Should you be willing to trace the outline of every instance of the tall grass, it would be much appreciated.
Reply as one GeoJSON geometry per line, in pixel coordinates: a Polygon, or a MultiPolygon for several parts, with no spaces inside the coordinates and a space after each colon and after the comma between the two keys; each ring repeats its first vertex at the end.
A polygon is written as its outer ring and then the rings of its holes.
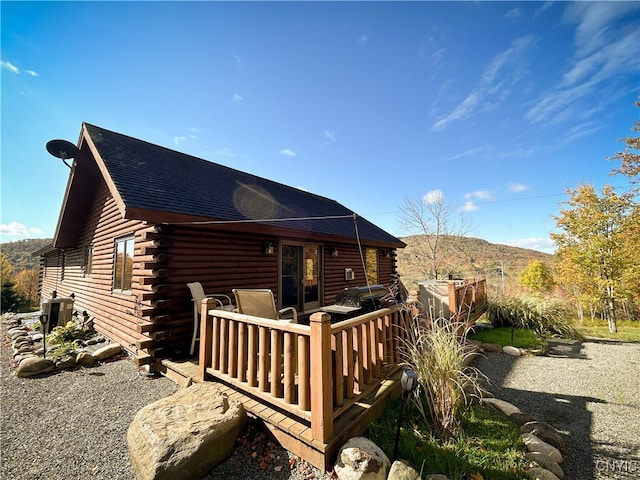
{"type": "Polygon", "coordinates": [[[412,397],[413,402],[423,421],[435,435],[444,438],[455,437],[459,434],[461,413],[468,407],[472,398],[481,398],[481,391],[478,379],[482,374],[474,367],[467,366],[473,353],[464,344],[465,336],[456,335],[457,326],[447,322],[421,322],[416,324],[404,344],[405,364],[414,370],[418,376],[419,387],[412,397]]]}
{"type": "Polygon", "coordinates": [[[554,299],[546,299],[529,295],[518,295],[520,296],[499,297],[490,301],[488,305],[487,318],[494,326],[499,327],[509,326],[532,329],[542,338],[558,337],[570,339],[583,339],[582,335],[569,323],[570,313],[565,303],[554,299]]]}

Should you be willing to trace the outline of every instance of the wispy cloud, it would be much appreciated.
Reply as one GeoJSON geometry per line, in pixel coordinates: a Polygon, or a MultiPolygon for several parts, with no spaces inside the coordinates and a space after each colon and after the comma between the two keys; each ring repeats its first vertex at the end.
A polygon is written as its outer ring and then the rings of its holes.
{"type": "Polygon", "coordinates": [[[182,136],[174,136],[174,140],[173,138],[174,144],[178,145],[182,143],[186,140],[186,137],[182,136]]]}
{"type": "Polygon", "coordinates": [[[526,35],[515,40],[509,48],[494,57],[485,68],[481,78],[473,89],[460,104],[447,114],[439,118],[433,125],[431,130],[442,130],[454,122],[467,118],[480,108],[494,108],[496,104],[503,101],[509,96],[511,87],[522,79],[526,70],[527,60],[527,55],[537,42],[537,38],[533,35],[526,35]]]}
{"type": "Polygon", "coordinates": [[[463,206],[459,209],[464,212],[471,212],[476,211],[480,208],[472,201],[467,201],[462,205],[463,206]]]}
{"type": "Polygon", "coordinates": [[[8,224],[0,223],[0,234],[4,235],[13,236],[24,236],[26,237],[36,235],[42,235],[43,231],[38,228],[28,227],[21,223],[15,221],[8,224]]]}
{"type": "Polygon", "coordinates": [[[425,194],[422,199],[425,204],[432,204],[443,201],[444,199],[444,194],[441,190],[437,189],[430,191],[425,194]]]}
{"type": "Polygon", "coordinates": [[[507,186],[509,192],[519,193],[528,190],[529,187],[524,184],[517,182],[509,182],[507,186]]]}
{"type": "Polygon", "coordinates": [[[638,55],[640,42],[640,31],[633,22],[617,21],[634,10],[640,9],[640,2],[575,2],[566,7],[564,17],[565,21],[576,24],[574,35],[574,51],[568,63],[569,67],[553,87],[541,94],[533,106],[524,117],[533,124],[545,123],[559,123],[576,118],[586,121],[585,112],[592,116],[600,110],[592,108],[598,98],[614,96],[620,83],[627,75],[636,75],[640,67],[640,55],[638,55]]]}
{"type": "Polygon", "coordinates": [[[325,130],[324,133],[324,137],[327,141],[328,140],[333,143],[336,142],[336,137],[335,132],[327,130],[325,130]]]}
{"type": "Polygon", "coordinates": [[[487,190],[475,190],[477,191],[470,192],[463,195],[464,198],[468,200],[472,199],[476,199],[486,201],[488,201],[492,199],[491,193],[487,190]]]}
{"type": "Polygon", "coordinates": [[[519,8],[515,8],[510,10],[504,15],[504,18],[512,20],[515,19],[519,18],[523,15],[519,8]]]}
{"type": "Polygon", "coordinates": [[[358,43],[361,45],[365,45],[367,44],[369,40],[369,36],[367,34],[363,34],[358,37],[357,42],[358,43]]]}
{"type": "Polygon", "coordinates": [[[232,101],[235,102],[239,102],[243,100],[243,96],[237,93],[234,93],[232,97],[232,101]]]}
{"type": "MultiPolygon", "coordinates": [[[[10,62],[6,61],[0,61],[0,67],[3,69],[7,70],[12,73],[16,74],[20,74],[21,72],[19,68],[10,62]]],[[[31,76],[36,77],[40,75],[35,71],[33,70],[25,70],[24,73],[31,76]]]]}
{"type": "Polygon", "coordinates": [[[2,68],[8,70],[13,73],[15,74],[19,74],[21,72],[20,71],[16,66],[11,63],[7,61],[0,61],[0,64],[2,68]]]}
{"type": "Polygon", "coordinates": [[[296,152],[288,148],[286,148],[282,150],[281,149],[280,153],[286,156],[290,157],[294,157],[296,156],[296,152]]]}

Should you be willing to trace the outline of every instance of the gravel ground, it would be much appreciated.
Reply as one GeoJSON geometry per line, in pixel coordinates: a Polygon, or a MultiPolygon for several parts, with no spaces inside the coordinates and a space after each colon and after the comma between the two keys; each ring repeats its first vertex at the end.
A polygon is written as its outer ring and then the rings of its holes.
{"type": "MultiPolygon", "coordinates": [[[[3,322],[0,333],[0,480],[67,480],[82,479],[135,480],[127,449],[126,432],[136,412],[144,406],[172,394],[179,387],[166,377],[150,377],[138,370],[126,356],[94,367],[62,371],[55,374],[29,378],[20,378],[13,376],[11,345],[3,322]]],[[[330,477],[298,459],[272,441],[257,423],[249,422],[230,458],[207,475],[204,480],[224,479],[231,480],[262,479],[285,480],[329,479],[330,477]]]]}
{"type": "Polygon", "coordinates": [[[567,459],[562,466],[567,480],[618,479],[628,480],[640,478],[640,345],[625,343],[587,342],[554,342],[549,357],[513,357],[499,353],[488,353],[483,357],[478,357],[475,364],[492,382],[488,388],[496,397],[509,402],[539,419],[548,422],[565,435],[565,441],[568,451],[567,459]]]}

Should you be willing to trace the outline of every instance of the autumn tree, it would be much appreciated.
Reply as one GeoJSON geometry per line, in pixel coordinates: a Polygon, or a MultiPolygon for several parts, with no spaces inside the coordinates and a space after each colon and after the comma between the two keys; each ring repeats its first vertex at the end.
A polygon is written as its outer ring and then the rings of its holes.
{"type": "Polygon", "coordinates": [[[417,235],[416,240],[412,246],[412,263],[415,270],[420,271],[422,275],[428,279],[440,279],[454,273],[461,264],[469,259],[462,246],[463,237],[468,234],[472,229],[470,224],[456,206],[445,201],[444,194],[438,189],[425,194],[422,199],[406,198],[400,209],[400,220],[404,231],[409,235],[417,235]]]}
{"type": "Polygon", "coordinates": [[[4,254],[0,254],[0,275],[1,279],[0,286],[0,312],[4,313],[10,311],[20,311],[26,303],[24,297],[17,292],[12,277],[13,267],[7,258],[4,254]]]}
{"type": "Polygon", "coordinates": [[[27,302],[28,306],[32,306],[37,305],[38,295],[38,282],[39,278],[38,271],[34,269],[23,269],[13,275],[13,279],[16,291],[24,297],[27,302]]]}
{"type": "Polygon", "coordinates": [[[526,268],[520,273],[520,281],[522,285],[528,288],[535,293],[546,292],[550,291],[553,287],[553,275],[550,268],[543,262],[539,260],[531,260],[526,268]]]}
{"type": "MultiPolygon", "coordinates": [[[[621,164],[619,168],[613,169],[612,173],[626,175],[629,179],[631,184],[636,185],[636,192],[640,191],[640,136],[627,137],[620,140],[626,145],[624,150],[615,154],[610,160],[619,160],[621,164]]],[[[636,133],[640,132],[640,119],[634,123],[632,131],[636,133]]],[[[635,105],[640,108],[640,102],[636,102],[635,105]]]]}
{"type": "MultiPolygon", "coordinates": [[[[600,305],[603,316],[608,321],[609,329],[612,333],[617,332],[616,315],[616,302],[624,297],[626,293],[622,279],[624,271],[629,265],[630,259],[623,248],[629,218],[633,208],[630,195],[617,195],[614,188],[610,185],[605,186],[599,195],[592,185],[586,184],[569,191],[570,199],[563,204],[567,207],[560,210],[560,215],[555,217],[556,223],[564,232],[551,235],[558,248],[557,257],[561,268],[570,269],[580,272],[580,277],[589,279],[593,284],[593,290],[600,305]]],[[[571,282],[570,278],[562,277],[563,282],[571,282]]]]}

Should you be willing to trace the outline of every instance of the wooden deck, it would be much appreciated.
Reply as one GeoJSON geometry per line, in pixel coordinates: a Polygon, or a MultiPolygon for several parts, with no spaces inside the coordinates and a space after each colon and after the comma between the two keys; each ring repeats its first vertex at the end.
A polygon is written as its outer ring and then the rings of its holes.
{"type": "Polygon", "coordinates": [[[330,314],[320,312],[312,314],[309,325],[287,323],[212,309],[205,299],[202,309],[201,340],[198,360],[162,361],[155,365],[159,371],[180,384],[191,381],[215,381],[233,399],[240,401],[250,415],[261,419],[283,447],[324,471],[330,469],[340,447],[350,438],[364,433],[371,422],[381,415],[388,400],[400,395],[400,381],[401,345],[411,321],[411,313],[399,307],[387,308],[332,324],[330,314]]]}
{"type": "MultiPolygon", "coordinates": [[[[310,422],[297,420],[281,410],[268,406],[256,399],[221,382],[217,382],[223,392],[231,399],[242,403],[249,416],[262,420],[267,428],[283,447],[321,469],[330,468],[329,462],[336,458],[339,449],[349,438],[363,434],[371,423],[381,415],[386,404],[389,400],[397,398],[401,394],[399,382],[400,370],[396,369],[395,373],[388,379],[381,382],[370,394],[356,402],[334,420],[334,434],[329,443],[316,442],[311,433],[310,422]]],[[[187,385],[193,382],[200,382],[198,359],[193,358],[182,360],[172,360],[166,359],[156,362],[155,369],[180,385],[187,385]]]]}

